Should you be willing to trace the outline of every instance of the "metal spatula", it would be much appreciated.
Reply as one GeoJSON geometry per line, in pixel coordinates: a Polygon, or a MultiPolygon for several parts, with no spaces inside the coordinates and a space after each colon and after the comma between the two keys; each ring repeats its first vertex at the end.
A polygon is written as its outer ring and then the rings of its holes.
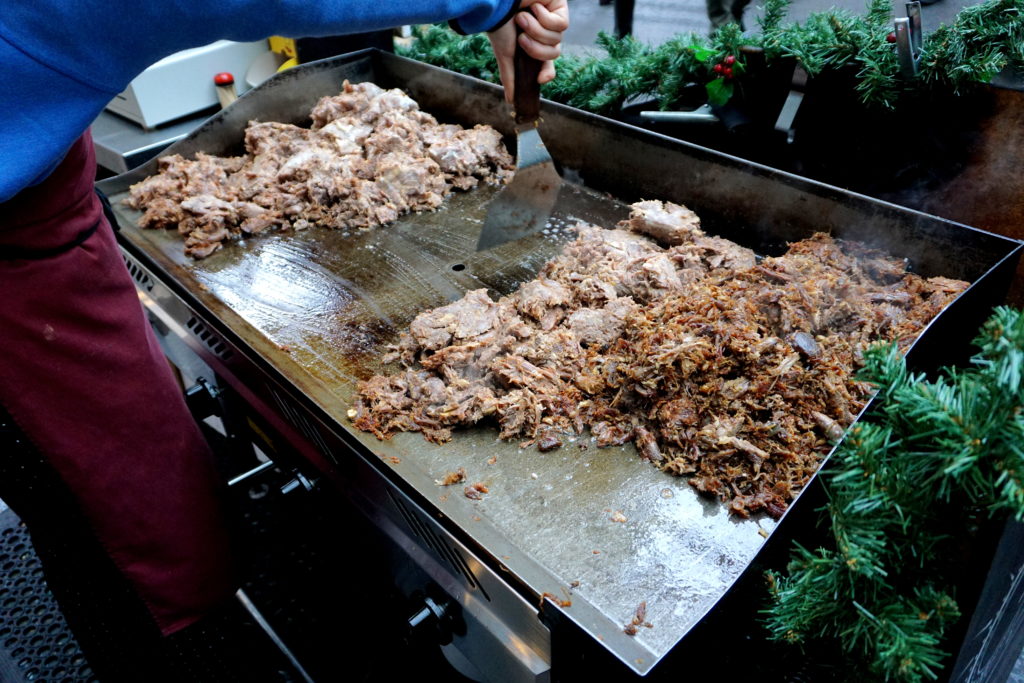
{"type": "Polygon", "coordinates": [[[478,252],[520,239],[543,229],[550,216],[563,183],[538,132],[540,98],[540,87],[537,81],[542,63],[527,54],[517,42],[514,58],[514,90],[513,103],[517,134],[516,168],[512,181],[498,193],[489,206],[476,249],[478,252]]]}

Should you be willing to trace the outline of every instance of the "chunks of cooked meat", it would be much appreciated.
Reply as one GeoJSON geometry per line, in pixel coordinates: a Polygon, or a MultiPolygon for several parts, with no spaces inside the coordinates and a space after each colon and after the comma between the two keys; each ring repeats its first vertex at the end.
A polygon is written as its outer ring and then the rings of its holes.
{"type": "Polygon", "coordinates": [[[686,207],[669,202],[653,201],[640,201],[633,205],[628,225],[631,230],[648,235],[663,245],[670,246],[692,242],[696,236],[701,235],[699,217],[691,210],[686,207]]]}
{"type": "Polygon", "coordinates": [[[225,242],[269,230],[302,229],[314,226],[362,230],[392,222],[404,213],[436,209],[452,189],[466,190],[482,182],[504,182],[511,174],[512,160],[495,129],[480,125],[468,130],[454,124],[441,125],[400,90],[384,90],[371,83],[350,84],[346,81],[340,95],[322,98],[312,111],[312,128],[274,122],[250,122],[245,133],[245,156],[224,158],[199,153],[191,160],[174,154],[160,159],[158,173],[131,187],[127,204],[143,212],[138,225],[148,228],[176,228],[184,237],[186,254],[200,259],[221,248],[225,242]]]}
{"type": "Polygon", "coordinates": [[[417,431],[438,444],[450,439],[454,427],[495,420],[503,439],[518,438],[545,451],[588,429],[599,447],[634,443],[640,456],[666,472],[686,477],[697,490],[721,498],[733,513],[744,516],[759,510],[778,518],[870,396],[870,389],[853,378],[863,348],[875,340],[895,340],[905,349],[928,322],[968,284],[939,277],[926,279],[906,271],[906,264],[856,243],[840,242],[822,234],[791,244],[786,254],[757,261],[752,252],[726,240],[704,235],[687,209],[659,202],[640,202],[618,230],[578,225],[578,236],[531,281],[496,302],[477,289],[456,302],[419,314],[393,349],[403,368],[391,376],[379,375],[361,383],[353,414],[355,426],[385,439],[399,431],[417,431]],[[634,231],[652,232],[651,224],[667,248],[634,231]]]}
{"type": "Polygon", "coordinates": [[[478,482],[464,487],[464,495],[468,498],[474,500],[482,500],[485,494],[489,493],[489,488],[483,483],[478,482]]]}
{"type": "Polygon", "coordinates": [[[435,484],[439,486],[448,486],[465,481],[467,476],[465,468],[461,467],[456,470],[448,472],[441,480],[435,480],[435,484]]]}

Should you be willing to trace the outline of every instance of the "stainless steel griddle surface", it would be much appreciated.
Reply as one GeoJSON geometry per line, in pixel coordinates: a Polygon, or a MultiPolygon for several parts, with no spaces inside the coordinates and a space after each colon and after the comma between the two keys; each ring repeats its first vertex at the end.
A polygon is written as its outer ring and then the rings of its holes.
{"type": "MultiPolygon", "coordinates": [[[[476,428],[456,432],[452,442],[439,448],[416,434],[400,434],[385,443],[361,432],[354,435],[369,453],[375,454],[538,595],[546,592],[571,602],[564,612],[639,673],[649,670],[713,606],[747,566],[776,526],[772,519],[732,519],[720,503],[698,497],[685,481],[662,473],[637,458],[632,447],[596,449],[588,435],[547,454],[496,440],[496,429],[476,428]],[[483,482],[490,492],[477,502],[464,497],[461,485],[440,488],[434,481],[463,466],[471,482],[483,482]],[[622,632],[642,601],[652,626],[631,637],[622,632]]],[[[561,198],[546,232],[484,253],[474,250],[493,187],[453,194],[438,212],[405,216],[392,226],[361,233],[313,229],[298,233],[262,236],[231,245],[203,261],[185,258],[177,234],[134,228],[138,214],[122,206],[128,185],[155,171],[152,165],[105,183],[122,225],[123,236],[265,360],[346,430],[357,381],[385,369],[379,358],[419,311],[451,302],[471,289],[487,288],[493,297],[513,292],[573,237],[567,227],[591,216],[593,191],[580,186],[561,198]]],[[[250,92],[232,109],[168,151],[189,154],[197,149],[220,154],[236,149],[247,119],[301,121],[319,96],[337,93],[344,77],[406,87],[424,109],[444,120],[491,123],[507,129],[499,93],[492,86],[396,58],[375,54],[302,67],[250,92]]],[[[970,232],[978,242],[961,250],[970,255],[951,276],[979,278],[1015,246],[948,223],[936,227],[925,221],[924,233],[970,232]]],[[[792,181],[777,188],[804,198],[798,213],[808,212],[808,197],[829,209],[815,217],[815,225],[877,213],[884,224],[903,225],[892,207],[852,209],[792,181]]],[[[765,170],[709,157],[706,149],[688,162],[681,151],[649,159],[655,174],[659,163],[690,164],[689,184],[717,173],[745,173],[753,184],[764,181],[765,170]]],[[[747,239],[745,245],[758,248],[812,232],[811,225],[796,225],[791,218],[777,234],[747,239]]],[[[603,120],[576,122],[582,115],[547,112],[550,126],[612,128],[603,120]]],[[[586,150],[560,150],[556,141],[551,151],[586,168],[586,150]]],[[[595,147],[627,154],[629,137],[595,142],[595,147]]],[[[926,237],[908,234],[889,238],[911,244],[926,237]]],[[[729,217],[709,200],[709,216],[729,217]]],[[[595,180],[615,178],[607,163],[595,180]]],[[[630,182],[644,182],[643,178],[621,180],[627,195],[630,182]]],[[[685,200],[679,193],[650,196],[685,200]]]]}
{"type": "MultiPolygon", "coordinates": [[[[569,613],[593,611],[591,629],[606,640],[629,639],[621,630],[644,600],[653,628],[642,630],[626,643],[647,650],[632,658],[654,663],[721,595],[765,541],[758,529],[774,529],[773,520],[731,520],[722,504],[702,499],[682,480],[662,473],[637,458],[633,447],[597,449],[587,436],[548,454],[497,440],[495,428],[458,430],[450,444],[435,447],[417,434],[399,434],[387,443],[357,432],[366,448],[393,463],[394,470],[537,591],[573,601],[569,613]],[[434,482],[459,467],[467,469],[468,483],[483,482],[490,491],[479,503],[465,498],[462,485],[441,488],[434,482]],[[627,521],[612,521],[618,511],[627,521]]],[[[486,288],[495,296],[509,293],[535,273],[571,236],[568,226],[586,217],[586,202],[561,202],[548,233],[476,255],[475,244],[493,187],[453,195],[439,212],[407,216],[387,228],[363,233],[317,230],[251,239],[196,262],[183,256],[180,238],[169,232],[131,230],[131,239],[178,265],[180,280],[213,310],[230,309],[238,319],[231,327],[263,348],[263,356],[309,393],[339,424],[346,425],[357,381],[386,370],[379,357],[419,311],[449,303],[471,289],[486,288]]],[[[127,223],[138,217],[137,212],[118,208],[127,223]]]]}

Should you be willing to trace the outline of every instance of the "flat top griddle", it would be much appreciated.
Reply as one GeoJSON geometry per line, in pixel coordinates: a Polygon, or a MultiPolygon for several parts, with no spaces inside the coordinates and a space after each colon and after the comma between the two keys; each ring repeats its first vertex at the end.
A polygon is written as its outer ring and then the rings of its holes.
{"type": "MultiPolygon", "coordinates": [[[[495,428],[457,430],[451,443],[439,447],[410,432],[382,443],[370,434],[353,431],[367,449],[394,464],[395,471],[536,591],[572,601],[568,614],[591,612],[589,630],[606,642],[622,639],[637,658],[653,665],[714,603],[750,561],[776,523],[770,519],[732,520],[721,503],[699,497],[685,480],[667,475],[639,459],[632,446],[598,449],[587,435],[547,454],[498,440],[495,428]],[[490,491],[478,502],[465,498],[462,484],[442,488],[434,482],[460,467],[467,469],[468,483],[483,482],[490,491]],[[655,626],[631,638],[622,632],[641,602],[647,602],[647,619],[655,626]],[[618,511],[627,521],[611,521],[618,511]]],[[[213,310],[231,309],[231,327],[247,340],[260,340],[265,358],[306,391],[341,425],[346,427],[357,381],[387,368],[380,363],[381,355],[418,312],[450,302],[471,289],[487,288],[494,294],[507,294],[529,278],[573,236],[566,227],[584,216],[560,203],[550,231],[490,252],[474,253],[482,218],[495,187],[453,195],[438,212],[406,216],[387,228],[361,233],[321,230],[254,238],[196,262],[183,256],[180,238],[175,233],[131,228],[139,213],[119,206],[120,194],[111,198],[131,240],[179,265],[179,280],[213,310]]]]}
{"type": "MultiPolygon", "coordinates": [[[[347,416],[358,380],[384,370],[379,357],[418,312],[454,301],[471,289],[487,288],[493,297],[513,292],[573,237],[568,227],[589,217],[596,191],[580,186],[562,195],[546,232],[479,254],[474,250],[493,187],[453,194],[437,212],[405,216],[390,226],[361,233],[317,229],[256,237],[231,245],[200,262],[185,257],[177,234],[135,228],[138,214],[122,205],[128,186],[155,171],[155,162],[102,184],[117,212],[123,236],[298,390],[406,482],[534,592],[572,600],[564,613],[640,674],[663,657],[733,584],[777,526],[770,518],[734,519],[720,502],[699,497],[684,479],[667,476],[637,457],[632,446],[597,449],[588,435],[547,454],[497,440],[496,428],[457,430],[451,443],[437,447],[416,434],[399,434],[387,443],[350,428],[347,416]],[[480,502],[467,499],[460,485],[441,487],[434,483],[461,466],[471,482],[484,482],[490,491],[480,502]],[[648,627],[631,637],[622,632],[641,602],[646,602],[648,627]],[[612,521],[618,511],[627,521],[612,521]]],[[[959,260],[932,250],[916,259],[919,270],[978,280],[1017,250],[1017,243],[949,223],[860,198],[679,143],[668,144],[636,130],[564,108],[545,109],[552,155],[589,172],[564,171],[603,190],[610,179],[620,184],[624,198],[636,199],[635,183],[655,186],[650,197],[685,201],[711,224],[749,226],[742,244],[766,251],[788,239],[809,236],[815,229],[872,219],[895,228],[880,243],[906,246],[960,238],[959,260]],[[712,176],[770,185],[778,194],[761,197],[758,211],[688,190],[712,176]],[[769,233],[757,226],[774,215],[779,229],[769,233]],[[620,177],[622,154],[631,159],[629,174],[620,177]],[[677,181],[663,177],[666,163],[676,170],[677,181]],[[588,158],[589,148],[613,152],[588,158]],[[786,205],[790,195],[800,198],[796,208],[786,205]]],[[[509,133],[500,94],[495,86],[373,51],[320,62],[286,72],[246,94],[237,104],[167,151],[188,155],[198,150],[219,154],[237,152],[248,119],[301,122],[319,96],[337,93],[344,78],[402,87],[440,120],[489,123],[509,133]]]]}

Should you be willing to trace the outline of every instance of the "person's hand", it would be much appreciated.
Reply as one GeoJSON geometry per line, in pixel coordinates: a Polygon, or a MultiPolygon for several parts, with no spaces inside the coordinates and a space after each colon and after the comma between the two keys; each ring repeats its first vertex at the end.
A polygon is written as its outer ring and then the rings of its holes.
{"type": "Polygon", "coordinates": [[[521,0],[520,9],[511,20],[488,34],[498,63],[501,80],[505,90],[506,101],[512,102],[514,88],[514,72],[513,61],[517,37],[516,24],[524,31],[518,37],[519,43],[529,55],[543,62],[538,79],[541,85],[555,78],[554,59],[561,54],[562,33],[568,28],[569,22],[567,0],[521,0]]]}

